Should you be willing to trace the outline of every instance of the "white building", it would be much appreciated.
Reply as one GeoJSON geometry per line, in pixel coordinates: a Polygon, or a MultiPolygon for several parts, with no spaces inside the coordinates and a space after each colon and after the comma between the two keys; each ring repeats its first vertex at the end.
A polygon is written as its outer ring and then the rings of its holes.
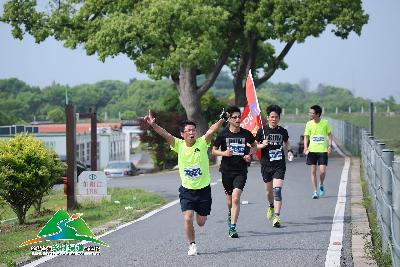
{"type": "MultiPolygon", "coordinates": [[[[99,171],[105,168],[109,161],[118,160],[124,161],[129,159],[129,154],[126,158],[126,134],[121,131],[112,130],[108,131],[99,130],[97,134],[97,150],[98,160],[97,164],[99,171]]],[[[27,132],[33,135],[37,138],[43,141],[46,146],[54,150],[59,155],[66,155],[66,136],[65,132],[48,132],[42,133],[39,126],[34,126],[14,125],[12,126],[0,126],[0,139],[7,139],[12,138],[17,133],[22,133],[27,132]]],[[[86,164],[90,164],[91,137],[90,132],[84,132],[82,133],[78,133],[76,137],[76,155],[77,159],[86,164]]]]}

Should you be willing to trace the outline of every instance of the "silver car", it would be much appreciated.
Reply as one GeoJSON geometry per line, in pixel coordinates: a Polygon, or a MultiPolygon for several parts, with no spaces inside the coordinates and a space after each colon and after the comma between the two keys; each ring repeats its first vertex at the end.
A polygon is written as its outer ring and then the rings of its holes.
{"type": "Polygon", "coordinates": [[[140,170],[136,168],[132,162],[126,161],[110,161],[104,170],[105,175],[108,177],[120,177],[138,175],[140,170]]]}

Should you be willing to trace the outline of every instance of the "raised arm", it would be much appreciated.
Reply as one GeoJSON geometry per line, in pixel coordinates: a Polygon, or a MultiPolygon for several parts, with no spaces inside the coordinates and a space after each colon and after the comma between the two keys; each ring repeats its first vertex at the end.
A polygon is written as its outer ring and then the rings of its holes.
{"type": "Polygon", "coordinates": [[[158,134],[166,140],[169,145],[174,146],[175,140],[175,138],[163,128],[157,124],[155,123],[155,119],[152,115],[150,110],[149,109],[148,115],[145,116],[144,119],[158,134]]]}
{"type": "Polygon", "coordinates": [[[217,122],[210,126],[210,127],[207,131],[204,136],[207,143],[210,143],[214,133],[221,127],[224,121],[224,119],[222,118],[217,121],[217,122]]]}
{"type": "Polygon", "coordinates": [[[229,114],[223,110],[219,117],[221,118],[218,121],[212,125],[211,126],[207,131],[204,136],[207,143],[210,143],[213,135],[222,125],[224,121],[227,121],[229,117],[229,114]]]}

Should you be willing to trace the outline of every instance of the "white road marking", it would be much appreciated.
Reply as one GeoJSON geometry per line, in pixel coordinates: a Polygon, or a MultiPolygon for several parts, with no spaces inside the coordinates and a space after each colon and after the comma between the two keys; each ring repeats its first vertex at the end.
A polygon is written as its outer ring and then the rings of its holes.
{"type": "Polygon", "coordinates": [[[346,196],[347,184],[350,166],[350,158],[343,154],[343,153],[334,143],[334,148],[339,154],[345,158],[345,163],[341,174],[341,178],[339,188],[338,195],[332,226],[329,245],[326,256],[325,266],[340,266],[340,262],[342,247],[343,238],[344,216],[346,201],[346,196]]]}
{"type": "MultiPolygon", "coordinates": [[[[102,235],[96,236],[96,238],[100,238],[108,235],[119,230],[131,225],[137,222],[147,219],[156,214],[179,203],[180,201],[181,200],[177,199],[171,202],[170,202],[163,206],[158,209],[152,211],[133,221],[129,222],[126,223],[119,226],[114,229],[104,233],[102,235]]],[[[23,266],[28,267],[34,267],[52,259],[59,256],[60,255],[49,255],[40,258],[25,265],[23,266]]],[[[213,186],[217,184],[217,182],[213,182],[209,185],[213,186]]],[[[78,243],[80,244],[84,244],[89,243],[85,241],[78,243]]]]}

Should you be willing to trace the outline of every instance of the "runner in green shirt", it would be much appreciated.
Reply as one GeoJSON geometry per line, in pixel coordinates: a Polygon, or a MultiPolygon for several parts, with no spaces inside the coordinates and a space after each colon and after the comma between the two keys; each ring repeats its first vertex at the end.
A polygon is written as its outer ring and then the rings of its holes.
{"type": "Polygon", "coordinates": [[[197,255],[197,247],[195,241],[195,233],[193,224],[194,216],[194,212],[196,212],[196,221],[199,226],[204,226],[211,209],[212,198],[211,197],[210,177],[208,153],[208,149],[213,135],[228,117],[227,113],[223,111],[220,116],[220,120],[212,125],[204,135],[197,139],[196,132],[196,124],[191,121],[185,121],[181,124],[180,129],[181,136],[183,140],[173,136],[164,129],[155,123],[155,119],[149,110],[148,114],[144,119],[156,132],[166,140],[171,147],[178,155],[178,165],[182,185],[179,189],[179,194],[181,209],[183,213],[184,221],[184,228],[186,237],[189,243],[188,256],[197,255]]]}
{"type": "Polygon", "coordinates": [[[313,189],[313,193],[312,198],[317,199],[320,197],[324,196],[326,191],[324,186],[324,182],[326,175],[326,168],[328,164],[328,156],[332,151],[332,130],[330,125],[328,121],[320,118],[322,113],[322,109],[319,105],[315,105],[310,107],[309,113],[310,119],[307,123],[305,128],[304,137],[304,153],[307,157],[307,165],[311,165],[311,180],[313,189]],[[317,165],[319,165],[320,173],[320,181],[319,192],[317,192],[317,179],[316,175],[317,169],[317,165]],[[308,141],[309,143],[307,148],[308,141]]]}

